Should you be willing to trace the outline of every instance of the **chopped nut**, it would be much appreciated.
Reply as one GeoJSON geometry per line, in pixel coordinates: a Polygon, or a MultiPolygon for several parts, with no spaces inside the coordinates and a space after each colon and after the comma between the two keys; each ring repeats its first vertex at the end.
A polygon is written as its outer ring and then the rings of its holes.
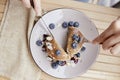
{"type": "Polygon", "coordinates": [[[48,56],[47,59],[48,61],[52,61],[53,59],[52,58],[48,56]]]}
{"type": "Polygon", "coordinates": [[[53,50],[53,48],[51,45],[49,46],[46,47],[50,50],[53,50]]]}
{"type": "Polygon", "coordinates": [[[52,46],[52,45],[50,42],[46,42],[47,47],[48,46],[52,46]]]}
{"type": "Polygon", "coordinates": [[[48,36],[46,39],[49,41],[51,41],[53,39],[52,36],[48,36]]]}

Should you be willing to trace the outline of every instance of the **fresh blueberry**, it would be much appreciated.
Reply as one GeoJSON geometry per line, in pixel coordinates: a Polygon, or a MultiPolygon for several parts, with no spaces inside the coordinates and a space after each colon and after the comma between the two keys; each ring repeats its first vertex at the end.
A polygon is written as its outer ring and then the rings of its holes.
{"type": "Polygon", "coordinates": [[[62,26],[63,28],[67,28],[68,27],[68,23],[67,22],[63,22],[62,26]]]}
{"type": "Polygon", "coordinates": [[[87,49],[83,46],[81,49],[81,51],[85,51],[87,49]]]}
{"type": "Polygon", "coordinates": [[[56,62],[52,62],[54,63],[51,63],[52,68],[55,69],[59,66],[58,65],[56,62]]]}
{"type": "Polygon", "coordinates": [[[76,27],[80,26],[79,25],[79,23],[78,22],[74,22],[73,26],[76,27]]]}
{"type": "Polygon", "coordinates": [[[72,39],[75,40],[76,40],[77,36],[76,34],[73,34],[72,39]]]}
{"type": "Polygon", "coordinates": [[[66,63],[66,61],[59,61],[59,64],[60,66],[64,66],[66,63]]]}
{"type": "Polygon", "coordinates": [[[81,41],[81,37],[79,37],[77,41],[79,43],[81,41]]]}
{"type": "Polygon", "coordinates": [[[78,37],[75,33],[72,37],[72,39],[78,42],[79,38],[79,35],[78,37]]]}
{"type": "Polygon", "coordinates": [[[42,41],[41,40],[37,40],[36,43],[39,47],[40,46],[42,45],[42,41]]]}
{"type": "Polygon", "coordinates": [[[71,45],[71,46],[73,49],[77,48],[77,43],[75,42],[74,41],[71,45]]]}
{"type": "Polygon", "coordinates": [[[51,23],[50,25],[49,23],[49,27],[50,29],[54,29],[55,28],[55,24],[51,23]]]}
{"type": "Polygon", "coordinates": [[[78,59],[75,59],[74,62],[76,65],[78,63],[78,59]]]}
{"type": "Polygon", "coordinates": [[[60,50],[56,50],[55,53],[58,57],[61,53],[61,51],[60,50]]]}
{"type": "Polygon", "coordinates": [[[80,57],[80,53],[78,52],[79,53],[75,54],[76,57],[80,57]]]}
{"type": "Polygon", "coordinates": [[[73,21],[69,21],[68,26],[73,26],[74,24],[74,22],[73,21]]]}

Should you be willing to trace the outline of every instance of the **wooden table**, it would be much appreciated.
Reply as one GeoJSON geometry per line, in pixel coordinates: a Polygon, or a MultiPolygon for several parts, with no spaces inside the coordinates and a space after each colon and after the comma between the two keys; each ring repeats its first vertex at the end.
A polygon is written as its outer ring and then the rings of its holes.
{"type": "MultiPolygon", "coordinates": [[[[58,8],[71,8],[84,12],[95,24],[96,25],[99,32],[100,33],[104,31],[110,24],[113,20],[115,20],[119,15],[120,17],[120,9],[117,9],[105,7],[92,4],[84,3],[71,0],[42,0],[42,10],[43,8],[46,12],[53,9],[58,8]]],[[[97,60],[86,73],[78,77],[71,79],[63,79],[66,80],[120,80],[120,54],[114,55],[112,55],[108,52],[110,51],[104,51],[101,47],[100,52],[100,54],[97,59],[97,60]]],[[[5,7],[6,1],[8,0],[0,0],[0,22],[1,22],[5,7]]],[[[50,76],[43,72],[42,71],[41,80],[61,80],[50,76]]],[[[3,77],[0,77],[0,80],[7,80],[3,77]]]]}

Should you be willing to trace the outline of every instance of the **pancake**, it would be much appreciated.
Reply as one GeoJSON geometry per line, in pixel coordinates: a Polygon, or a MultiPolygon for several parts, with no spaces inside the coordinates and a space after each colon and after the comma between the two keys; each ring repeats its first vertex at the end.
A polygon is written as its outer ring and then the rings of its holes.
{"type": "Polygon", "coordinates": [[[48,55],[49,56],[54,60],[65,61],[69,59],[69,56],[64,50],[55,40],[51,35],[46,35],[44,38],[44,44],[46,51],[48,55]]]}
{"type": "Polygon", "coordinates": [[[84,42],[87,42],[87,40],[79,30],[77,27],[70,26],[69,28],[68,26],[68,35],[67,46],[66,50],[68,54],[70,57],[74,57],[74,55],[78,53],[81,49],[84,42]]]}

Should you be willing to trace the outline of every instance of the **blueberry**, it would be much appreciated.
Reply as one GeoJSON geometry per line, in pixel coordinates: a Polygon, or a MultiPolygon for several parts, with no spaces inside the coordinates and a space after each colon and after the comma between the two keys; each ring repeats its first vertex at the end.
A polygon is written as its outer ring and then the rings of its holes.
{"type": "Polygon", "coordinates": [[[79,38],[79,35],[78,37],[75,33],[72,37],[72,39],[78,42],[79,38]]]}
{"type": "Polygon", "coordinates": [[[81,37],[79,37],[77,41],[79,43],[81,41],[81,37]]]}
{"type": "Polygon", "coordinates": [[[75,54],[76,57],[80,57],[80,53],[78,52],[79,53],[75,54]]]}
{"type": "Polygon", "coordinates": [[[76,40],[77,36],[76,34],[73,34],[72,39],[75,40],[76,40]]]}
{"type": "Polygon", "coordinates": [[[62,26],[63,28],[67,28],[68,27],[68,23],[67,22],[63,22],[62,26]]]}
{"type": "Polygon", "coordinates": [[[52,68],[55,69],[59,66],[58,65],[56,62],[52,62],[54,63],[51,63],[52,68]]]}
{"type": "Polygon", "coordinates": [[[58,57],[61,53],[61,51],[60,50],[56,50],[55,53],[58,57]]]}
{"type": "Polygon", "coordinates": [[[73,49],[77,48],[77,43],[75,42],[74,41],[71,45],[71,46],[73,49]]]}
{"type": "Polygon", "coordinates": [[[83,46],[81,49],[81,51],[85,51],[87,49],[83,46]]]}
{"type": "Polygon", "coordinates": [[[49,27],[50,29],[54,29],[55,28],[55,24],[51,23],[50,25],[49,23],[49,27]]]}
{"type": "Polygon", "coordinates": [[[66,61],[59,61],[59,64],[60,66],[64,66],[66,63],[66,61]]]}
{"type": "Polygon", "coordinates": [[[73,26],[76,27],[80,26],[79,25],[79,23],[78,22],[74,22],[73,26]]]}
{"type": "Polygon", "coordinates": [[[78,59],[75,59],[74,62],[76,65],[78,63],[78,59]]]}
{"type": "Polygon", "coordinates": [[[68,26],[73,26],[74,24],[74,22],[73,21],[69,21],[68,26]]]}
{"type": "Polygon", "coordinates": [[[40,46],[42,45],[42,41],[41,40],[37,40],[36,43],[39,47],[40,46]]]}

